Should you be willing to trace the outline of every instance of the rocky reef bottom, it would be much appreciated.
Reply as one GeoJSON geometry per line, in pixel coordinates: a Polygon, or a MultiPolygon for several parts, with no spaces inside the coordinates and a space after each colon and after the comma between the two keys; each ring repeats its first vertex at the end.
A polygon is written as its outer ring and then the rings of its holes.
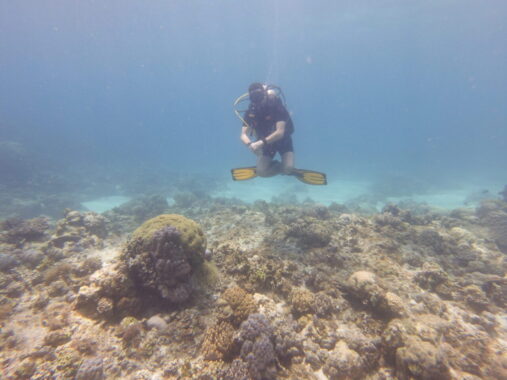
{"type": "Polygon", "coordinates": [[[207,198],[205,202],[185,207],[152,206],[149,218],[163,213],[180,214],[198,223],[207,240],[204,271],[194,270],[189,281],[190,266],[185,267],[185,285],[189,296],[176,303],[149,293],[140,295],[128,278],[117,276],[131,233],[147,219],[138,213],[150,205],[133,201],[128,208],[119,208],[103,214],[67,210],[63,219],[8,219],[0,223],[0,371],[4,379],[256,379],[507,379],[507,284],[506,269],[507,203],[499,200],[485,202],[476,210],[456,210],[444,214],[428,209],[403,209],[391,204],[378,214],[358,215],[337,204],[326,207],[314,204],[280,205],[260,201],[250,205],[228,200],[207,198]]]}

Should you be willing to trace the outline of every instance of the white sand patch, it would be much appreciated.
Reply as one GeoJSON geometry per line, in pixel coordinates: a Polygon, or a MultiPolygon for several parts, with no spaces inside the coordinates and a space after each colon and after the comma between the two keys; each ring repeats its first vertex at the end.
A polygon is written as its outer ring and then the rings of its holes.
{"type": "Polygon", "coordinates": [[[404,200],[409,200],[417,202],[426,203],[431,206],[438,208],[449,210],[459,208],[474,208],[478,206],[482,199],[490,198],[499,198],[498,193],[501,190],[502,186],[498,184],[481,185],[471,184],[455,186],[457,187],[443,189],[424,194],[417,194],[410,197],[388,198],[389,202],[397,203],[404,200]],[[482,193],[487,189],[489,189],[486,193],[482,193]]]}
{"type": "Polygon", "coordinates": [[[328,380],[329,378],[323,373],[323,369],[322,368],[319,370],[314,372],[316,379],[321,380],[328,380]]]}
{"type": "Polygon", "coordinates": [[[89,210],[94,212],[101,213],[112,209],[120,205],[129,201],[130,199],[129,197],[121,196],[108,196],[84,202],[81,204],[89,210]]]}
{"type": "Polygon", "coordinates": [[[100,258],[102,263],[105,265],[109,264],[119,257],[121,253],[121,249],[118,245],[118,247],[109,247],[101,249],[96,250],[92,250],[88,253],[88,257],[92,258],[95,257],[100,258]]]}
{"type": "MultiPolygon", "coordinates": [[[[342,179],[330,180],[327,186],[315,186],[302,183],[292,177],[278,176],[270,178],[256,178],[252,180],[240,182],[228,181],[226,186],[223,190],[213,193],[213,197],[236,198],[248,203],[252,203],[258,200],[270,201],[277,200],[289,203],[303,202],[308,199],[327,206],[333,202],[344,204],[360,196],[365,195],[374,200],[376,194],[372,188],[372,182],[366,181],[357,181],[342,179]]],[[[490,190],[489,195],[493,198],[498,197],[498,193],[503,188],[503,184],[487,184],[468,183],[439,189],[434,189],[430,192],[399,197],[390,197],[374,205],[380,211],[386,203],[398,203],[404,201],[411,201],[419,203],[425,203],[430,206],[447,210],[465,207],[476,207],[480,201],[480,193],[486,189],[490,190]]],[[[101,213],[118,206],[130,200],[127,196],[108,196],[81,203],[89,210],[101,213]]],[[[168,197],[167,201],[171,207],[175,203],[173,197],[168,197]]]]}
{"type": "MultiPolygon", "coordinates": [[[[281,176],[270,178],[256,178],[249,181],[229,183],[226,189],[213,195],[219,197],[236,198],[249,203],[259,200],[271,201],[276,198],[290,203],[294,199],[300,202],[310,199],[321,204],[328,205],[334,202],[343,204],[361,195],[368,195],[375,199],[375,195],[372,191],[372,182],[365,181],[337,180],[330,181],[327,186],[314,186],[301,183],[294,178],[281,176]]],[[[495,198],[504,185],[498,184],[484,184],[480,185],[471,183],[466,185],[461,184],[451,188],[434,189],[430,192],[402,197],[390,197],[376,204],[376,208],[380,211],[386,203],[398,203],[402,201],[411,201],[419,203],[425,203],[430,206],[447,210],[465,207],[476,207],[480,201],[480,193],[489,188],[489,197],[495,198]]]]}
{"type": "Polygon", "coordinates": [[[343,203],[368,191],[369,182],[352,181],[342,180],[336,180],[329,182],[327,186],[320,186],[308,185],[300,182],[296,179],[291,177],[284,177],[256,178],[252,180],[241,182],[233,182],[227,185],[227,189],[213,195],[219,197],[236,198],[249,203],[259,200],[271,201],[274,198],[278,197],[283,200],[289,202],[294,199],[300,202],[310,199],[319,203],[327,205],[333,202],[339,203],[343,203]]]}

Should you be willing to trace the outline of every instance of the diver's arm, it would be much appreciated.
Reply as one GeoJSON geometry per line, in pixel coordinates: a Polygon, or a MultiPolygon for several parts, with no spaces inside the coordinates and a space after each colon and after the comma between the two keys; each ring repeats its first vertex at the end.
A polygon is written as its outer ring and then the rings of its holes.
{"type": "Polygon", "coordinates": [[[254,149],[256,142],[252,142],[250,138],[249,137],[251,129],[249,126],[245,125],[243,125],[241,134],[240,138],[241,140],[253,153],[257,154],[256,151],[256,149],[254,149]]]}
{"type": "Polygon", "coordinates": [[[257,152],[261,150],[259,149],[263,147],[267,144],[270,144],[275,142],[283,138],[285,132],[285,128],[286,122],[284,121],[278,121],[275,127],[275,131],[266,137],[254,142],[249,145],[252,151],[257,152]]]}
{"type": "Polygon", "coordinates": [[[252,143],[248,135],[250,134],[250,127],[245,125],[243,125],[242,130],[240,137],[241,140],[244,144],[249,146],[252,143]]]}
{"type": "Polygon", "coordinates": [[[269,135],[264,139],[267,144],[270,144],[275,142],[283,138],[284,137],[286,122],[284,121],[278,121],[275,126],[275,131],[269,135]]]}

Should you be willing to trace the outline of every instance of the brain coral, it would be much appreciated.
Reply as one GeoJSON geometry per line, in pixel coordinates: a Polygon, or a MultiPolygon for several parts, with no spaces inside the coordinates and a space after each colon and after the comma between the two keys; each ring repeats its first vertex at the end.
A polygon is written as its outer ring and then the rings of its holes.
{"type": "Polygon", "coordinates": [[[189,253],[198,255],[201,259],[206,248],[206,240],[203,232],[201,228],[196,222],[181,215],[175,214],[164,214],[148,220],[135,230],[132,236],[132,240],[143,239],[141,240],[150,241],[155,233],[166,227],[171,226],[177,229],[180,234],[181,246],[189,253]]]}
{"type": "Polygon", "coordinates": [[[161,215],[149,220],[135,230],[124,251],[123,259],[133,280],[137,286],[154,292],[173,303],[180,303],[185,301],[189,298],[191,291],[190,276],[202,263],[206,246],[206,242],[203,232],[197,223],[180,215],[167,214],[169,215],[161,215]]]}

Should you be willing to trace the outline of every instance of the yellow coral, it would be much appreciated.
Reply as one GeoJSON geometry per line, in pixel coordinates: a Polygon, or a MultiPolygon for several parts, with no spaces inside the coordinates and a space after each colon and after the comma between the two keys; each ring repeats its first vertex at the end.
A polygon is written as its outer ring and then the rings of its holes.
{"type": "Polygon", "coordinates": [[[307,290],[303,288],[294,288],[290,295],[290,302],[292,306],[292,310],[293,310],[295,314],[299,315],[304,314],[313,313],[314,310],[315,298],[314,294],[307,290]]]}
{"type": "Polygon", "coordinates": [[[221,321],[216,324],[208,328],[205,333],[202,345],[202,352],[206,360],[221,360],[225,358],[231,350],[233,343],[234,328],[228,321],[221,321]]]}
{"type": "Polygon", "coordinates": [[[145,222],[137,229],[132,234],[132,239],[137,239],[150,240],[153,236],[154,233],[165,227],[169,227],[170,226],[176,228],[181,235],[181,243],[184,249],[191,252],[203,252],[206,248],[206,239],[201,228],[197,223],[190,219],[186,218],[182,215],[174,214],[162,214],[145,222]]]}
{"type": "Polygon", "coordinates": [[[206,240],[203,232],[200,226],[196,222],[181,215],[175,214],[162,214],[145,222],[133,232],[132,237],[135,240],[140,239],[144,241],[152,240],[154,233],[165,227],[171,226],[177,229],[181,235],[181,242],[183,249],[190,253],[203,254],[206,248],[206,240]]]}
{"type": "Polygon", "coordinates": [[[230,317],[231,321],[236,325],[238,325],[248,317],[249,315],[257,310],[257,306],[253,297],[253,296],[237,286],[229,288],[223,293],[222,298],[226,301],[228,305],[232,310],[232,314],[230,317]]]}
{"type": "Polygon", "coordinates": [[[216,265],[212,262],[204,261],[197,269],[195,273],[195,278],[198,284],[203,288],[213,288],[219,283],[220,279],[220,274],[218,269],[216,265]]]}

